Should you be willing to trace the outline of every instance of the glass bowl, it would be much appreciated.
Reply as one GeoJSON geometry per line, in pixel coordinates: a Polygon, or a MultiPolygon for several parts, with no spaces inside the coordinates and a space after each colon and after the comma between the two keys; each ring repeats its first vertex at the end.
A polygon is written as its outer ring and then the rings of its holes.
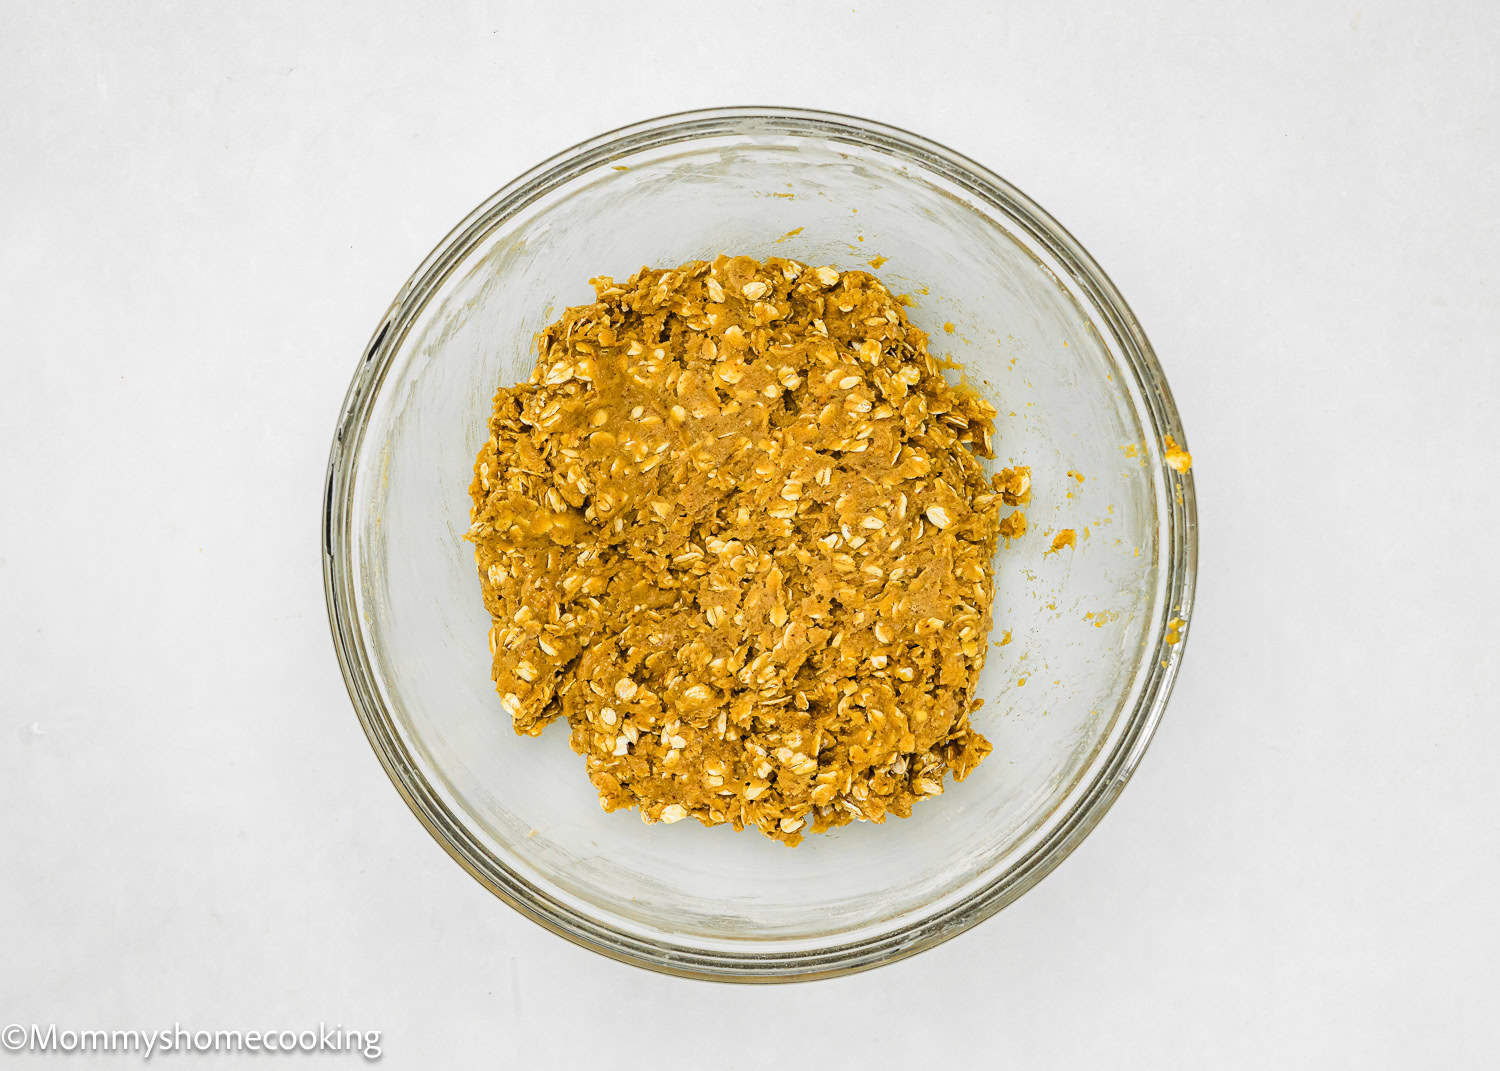
{"type": "Polygon", "coordinates": [[[367,737],[398,790],[439,843],[487,888],[533,920],[586,947],[641,966],[694,977],[761,981],[830,976],[893,961],[960,933],[1010,903],[1057,865],[1099,821],[1138,763],[1161,716],[1183,651],[1178,620],[1189,617],[1196,563],[1193,482],[1166,464],[1164,437],[1186,442],[1168,388],[1143,332],[1118,292],[1085,251],[1036,204],[984,168],[925,138],[861,119],[793,109],[733,108],[666,116],[602,136],[556,156],[498,191],[443,240],[400,290],[359,363],[333,438],[324,511],[325,590],[337,655],[367,737]],[[605,814],[561,723],[537,739],[516,737],[491,683],[488,624],[467,532],[471,470],[497,386],[530,375],[534,335],[569,305],[593,300],[588,278],[711,257],[723,251],[858,268],[875,259],[889,287],[913,295],[912,319],[998,409],[996,463],[1032,466],[1031,531],[997,554],[994,632],[975,722],[995,751],[966,781],[884,825],[856,823],[788,848],[754,833],[682,823],[646,827],[632,810],[605,814]],[[1077,546],[1051,551],[1054,532],[1074,528],[1077,546]]]}

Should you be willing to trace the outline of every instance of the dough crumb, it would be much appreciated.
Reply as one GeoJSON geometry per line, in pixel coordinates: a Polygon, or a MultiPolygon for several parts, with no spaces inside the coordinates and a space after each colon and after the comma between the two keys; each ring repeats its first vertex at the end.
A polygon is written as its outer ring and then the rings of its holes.
{"type": "Polygon", "coordinates": [[[1173,436],[1167,434],[1164,438],[1165,458],[1166,464],[1175,471],[1181,474],[1186,473],[1191,469],[1192,461],[1191,454],[1179,446],[1173,436]]]}
{"type": "Polygon", "coordinates": [[[1013,539],[1024,535],[1027,528],[1027,521],[1025,513],[1019,509],[1001,521],[999,527],[999,534],[1007,539],[1013,539]]]}

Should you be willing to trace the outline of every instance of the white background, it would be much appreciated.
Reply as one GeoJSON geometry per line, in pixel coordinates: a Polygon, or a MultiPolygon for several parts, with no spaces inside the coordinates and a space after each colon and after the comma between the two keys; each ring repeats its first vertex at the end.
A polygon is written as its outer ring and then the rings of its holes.
{"type": "Polygon", "coordinates": [[[462,4],[0,4],[0,1022],[301,1029],[321,1021],[383,1031],[388,1067],[1014,1067],[1487,1067],[1499,1059],[1500,577],[1496,563],[1500,308],[1500,9],[1494,5],[902,3],[462,4]],[[661,112],[728,103],[779,103],[853,112],[919,131],[978,159],[1026,190],[1079,237],[1125,292],[1155,343],[1180,405],[1194,454],[1202,524],[1201,591],[1177,694],[1143,768],[1095,834],[1041,886],[989,923],[911,961],[834,982],[757,989],[680,981],[609,962],[540,930],[493,898],[449,860],[406,810],[365,743],[336,669],[323,608],[317,534],[326,449],[341,397],[368,334],[407,273],[469,208],[521,170],[584,137],[661,112]]]}

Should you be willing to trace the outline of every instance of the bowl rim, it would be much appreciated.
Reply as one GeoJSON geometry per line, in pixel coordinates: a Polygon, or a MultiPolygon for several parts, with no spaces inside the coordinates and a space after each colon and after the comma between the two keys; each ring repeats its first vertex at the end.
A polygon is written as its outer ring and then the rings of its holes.
{"type": "Polygon", "coordinates": [[[852,141],[915,162],[1001,209],[1049,252],[1102,313],[1136,380],[1155,455],[1166,435],[1187,447],[1177,408],[1156,357],[1137,319],[1114,284],[1071,234],[1021,191],[980,164],[930,139],[896,127],[855,116],[802,108],[733,106],[679,112],[644,120],[592,137],[546,159],[492,194],[446,235],[400,288],[366,345],[346,394],[330,448],[322,506],[322,549],[324,590],[331,634],[346,688],[368,740],[397,791],[432,837],[483,886],[529,919],[574,943],[615,960],[681,977],[737,982],[783,982],[840,976],[890,963],[935,946],[993,916],[1053,871],[1101,820],[1138,766],[1164,713],[1186,645],[1186,636],[1168,645],[1166,622],[1191,617],[1197,570],[1197,518],[1192,474],[1163,469],[1168,505],[1163,521],[1166,584],[1141,694],[1113,751],[1059,822],[1020,860],[944,911],[892,931],[825,947],[771,953],[712,950],[647,939],[602,924],[537,888],[488,853],[422,775],[399,738],[374,679],[355,604],[350,519],[355,460],[372,404],[411,321],[477,240],[531,203],[585,171],[636,152],[712,135],[763,133],[852,141]]]}

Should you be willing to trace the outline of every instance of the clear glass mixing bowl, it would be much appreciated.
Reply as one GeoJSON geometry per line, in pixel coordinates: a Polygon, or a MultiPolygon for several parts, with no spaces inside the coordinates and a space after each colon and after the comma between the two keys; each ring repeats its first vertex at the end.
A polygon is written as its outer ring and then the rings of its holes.
{"type": "Polygon", "coordinates": [[[1053,868],[1096,825],[1139,761],[1163,709],[1183,651],[1171,619],[1189,617],[1196,558],[1193,482],[1165,465],[1163,437],[1186,441],[1166,384],[1145,336],[1116,289],[1084,250],[1033,202],[981,166],[921,137],[860,119],[794,109],[734,108],[663,117],[602,136],[555,157],[500,190],[450,233],[403,287],[376,330],[347,395],[330,456],[324,520],[325,587],[336,649],[355,707],[379,759],[414,812],[453,857],[508,904],[563,936],[618,959],[683,975],[744,981],[830,976],[889,962],[954,936],[1008,904],[1053,868]],[[910,316],[998,408],[997,462],[1032,466],[1031,532],[997,555],[994,641],[979,689],[986,703],[975,719],[995,750],[971,777],[902,820],[848,826],[790,849],[754,834],[688,823],[646,827],[633,812],[603,813],[560,724],[538,739],[517,738],[490,682],[487,624],[467,531],[471,469],[497,385],[529,376],[535,334],[569,305],[592,300],[589,277],[712,257],[722,251],[855,268],[882,256],[881,278],[916,301],[910,316]],[[1078,546],[1048,554],[1054,529],[1075,528],[1078,546]]]}

